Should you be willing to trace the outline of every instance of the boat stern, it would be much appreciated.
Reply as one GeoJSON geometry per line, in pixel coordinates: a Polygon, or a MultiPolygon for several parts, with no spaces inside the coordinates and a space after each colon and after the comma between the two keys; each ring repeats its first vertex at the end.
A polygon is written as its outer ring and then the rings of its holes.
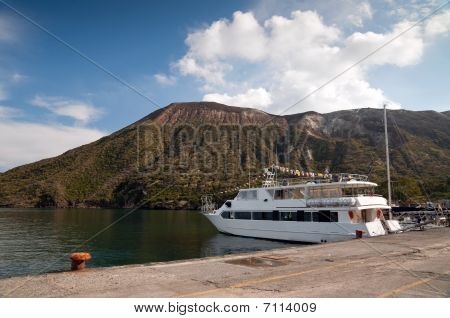
{"type": "Polygon", "coordinates": [[[365,231],[369,237],[376,236],[386,235],[388,233],[387,232],[382,223],[381,220],[377,219],[377,220],[365,223],[365,231]]]}

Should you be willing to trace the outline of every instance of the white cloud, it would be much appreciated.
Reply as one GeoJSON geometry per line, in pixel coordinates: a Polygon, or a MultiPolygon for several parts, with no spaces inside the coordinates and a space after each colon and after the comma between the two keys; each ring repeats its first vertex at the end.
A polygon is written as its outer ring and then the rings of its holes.
{"type": "Polygon", "coordinates": [[[70,149],[97,140],[106,134],[104,132],[94,129],[90,129],[78,127],[74,127],[59,125],[48,125],[17,121],[4,120],[0,120],[0,149],[7,149],[7,151],[2,151],[0,158],[0,171],[4,171],[13,167],[50,157],[56,156],[70,149]]]}
{"type": "Polygon", "coordinates": [[[252,107],[260,109],[266,108],[272,104],[270,93],[263,88],[258,88],[256,89],[250,89],[243,93],[232,96],[230,96],[227,94],[219,94],[215,93],[211,94],[206,94],[203,98],[204,101],[212,101],[229,105],[245,107],[252,107]]]}
{"type": "Polygon", "coordinates": [[[21,110],[20,110],[16,108],[5,106],[0,106],[0,119],[6,119],[11,118],[18,117],[22,114],[21,110]]]}
{"type": "Polygon", "coordinates": [[[159,73],[154,75],[155,80],[159,83],[163,85],[167,85],[170,86],[175,84],[176,82],[176,77],[171,75],[161,74],[163,73],[159,73]]]}
{"type": "Polygon", "coordinates": [[[425,29],[426,33],[430,36],[443,35],[448,35],[448,34],[450,30],[450,11],[447,11],[432,17],[427,21],[425,29]]]}
{"type": "Polygon", "coordinates": [[[368,19],[372,19],[373,14],[372,13],[372,9],[370,3],[366,1],[359,3],[356,7],[354,12],[353,12],[347,16],[348,20],[354,25],[358,27],[362,27],[364,24],[364,20],[368,19]]]}
{"type": "Polygon", "coordinates": [[[256,20],[252,12],[244,13],[238,11],[233,14],[232,22],[224,19],[214,22],[206,29],[193,32],[188,35],[186,42],[192,55],[203,59],[230,58],[235,57],[253,61],[262,59],[266,53],[265,46],[266,39],[263,28],[256,20]]]}
{"type": "Polygon", "coordinates": [[[79,124],[86,124],[98,118],[102,113],[99,109],[93,106],[86,102],[63,98],[64,97],[40,96],[35,96],[31,103],[32,105],[40,107],[47,109],[56,115],[68,117],[75,119],[79,124]]]}
{"type": "MultiPolygon", "coordinates": [[[[242,106],[262,108],[271,112],[278,113],[314,90],[412,25],[411,21],[405,20],[394,23],[385,33],[369,31],[346,34],[334,24],[327,24],[316,11],[292,11],[289,17],[276,15],[259,22],[251,12],[246,13],[236,12],[231,20],[221,19],[208,26],[190,33],[185,40],[189,50],[174,65],[182,75],[194,77],[199,80],[204,94],[203,99],[242,106]]],[[[445,34],[450,29],[448,11],[431,19],[426,26],[416,26],[337,79],[333,81],[290,110],[289,113],[311,110],[317,110],[323,112],[360,107],[379,107],[387,101],[399,108],[399,104],[389,100],[382,90],[371,86],[369,79],[369,70],[379,65],[392,65],[399,68],[420,63],[426,48],[432,41],[432,35],[445,34]]],[[[363,2],[355,9],[361,19],[353,22],[362,25],[364,19],[371,19],[373,14],[369,2],[363,2]]]]}
{"type": "Polygon", "coordinates": [[[11,77],[12,82],[17,83],[18,83],[22,82],[28,78],[26,75],[21,74],[17,72],[16,72],[12,74],[11,77]]]}
{"type": "MultiPolygon", "coordinates": [[[[388,64],[395,65],[400,67],[417,64],[421,59],[423,55],[425,46],[425,38],[422,30],[418,27],[414,27],[381,49],[375,54],[368,59],[365,65],[384,65],[388,64]]],[[[362,33],[356,32],[345,39],[345,46],[342,51],[344,57],[350,60],[355,61],[367,55],[377,49],[403,31],[411,27],[413,23],[406,21],[396,23],[391,31],[383,34],[371,32],[362,33]]]]}
{"type": "Polygon", "coordinates": [[[211,61],[202,61],[190,56],[188,53],[187,55],[177,61],[174,65],[175,68],[179,69],[182,75],[193,75],[204,80],[206,82],[213,84],[219,84],[224,85],[225,83],[224,77],[226,73],[232,70],[231,65],[219,62],[211,61]]]}

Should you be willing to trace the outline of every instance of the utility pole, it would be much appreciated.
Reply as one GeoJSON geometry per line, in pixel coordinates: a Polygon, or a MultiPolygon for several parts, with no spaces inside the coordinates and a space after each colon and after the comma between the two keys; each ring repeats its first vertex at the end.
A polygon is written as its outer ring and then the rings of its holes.
{"type": "MultiPolygon", "coordinates": [[[[391,189],[390,170],[389,149],[388,139],[387,120],[387,115],[386,104],[384,104],[384,122],[385,138],[386,158],[387,181],[388,189],[388,205],[391,206],[391,189]]],[[[389,219],[392,219],[392,210],[389,210],[389,219]]]]}

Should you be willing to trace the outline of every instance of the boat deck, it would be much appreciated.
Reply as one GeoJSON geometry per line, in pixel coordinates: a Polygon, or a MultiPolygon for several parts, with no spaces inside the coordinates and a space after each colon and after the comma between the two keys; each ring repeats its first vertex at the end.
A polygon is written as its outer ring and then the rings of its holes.
{"type": "Polygon", "coordinates": [[[0,280],[0,296],[7,297],[450,297],[450,228],[436,228],[424,231],[414,231],[386,236],[317,245],[298,246],[268,251],[184,261],[85,270],[78,272],[70,272],[11,278],[0,280]]]}

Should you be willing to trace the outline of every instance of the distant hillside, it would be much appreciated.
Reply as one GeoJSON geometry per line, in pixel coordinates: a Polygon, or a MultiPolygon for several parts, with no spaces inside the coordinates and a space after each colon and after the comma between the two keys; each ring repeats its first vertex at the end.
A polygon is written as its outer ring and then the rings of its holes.
{"type": "MultiPolygon", "coordinates": [[[[231,196],[233,192],[219,193],[248,183],[248,172],[258,176],[264,168],[277,160],[282,165],[313,171],[322,171],[328,166],[332,172],[348,172],[369,174],[372,180],[381,184],[380,191],[384,192],[385,183],[383,114],[381,109],[359,109],[322,114],[311,112],[285,116],[276,116],[255,109],[234,107],[209,102],[175,103],[154,112],[133,124],[95,142],[71,150],[59,156],[12,169],[0,175],[0,207],[31,207],[46,206],[69,207],[130,207],[144,201],[147,208],[197,208],[202,193],[215,193],[218,200],[231,196]]],[[[394,199],[424,201],[427,193],[436,198],[450,197],[450,112],[390,110],[388,114],[394,199]]]]}

